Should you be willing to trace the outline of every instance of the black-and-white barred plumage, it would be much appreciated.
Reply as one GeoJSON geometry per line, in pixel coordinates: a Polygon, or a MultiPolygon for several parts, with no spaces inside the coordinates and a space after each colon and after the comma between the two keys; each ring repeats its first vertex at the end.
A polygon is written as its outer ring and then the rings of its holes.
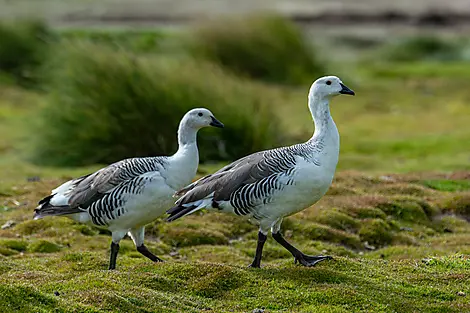
{"type": "Polygon", "coordinates": [[[265,217],[255,207],[270,203],[274,194],[295,183],[292,178],[295,171],[298,157],[300,157],[316,166],[320,166],[319,160],[311,157],[316,153],[320,153],[324,147],[323,139],[311,140],[300,144],[259,152],[233,162],[215,173],[202,178],[178,192],[176,196],[183,196],[176,202],[177,206],[168,212],[170,216],[169,220],[182,216],[183,212],[190,212],[189,208],[183,205],[192,203],[205,198],[212,194],[212,207],[218,208],[220,201],[228,201],[233,208],[233,212],[238,215],[249,215],[256,219],[261,219],[265,217]]]}
{"type": "Polygon", "coordinates": [[[50,195],[41,200],[35,211],[34,220],[50,215],[54,216],[63,215],[81,223],[87,223],[102,226],[111,231],[112,238],[109,269],[115,269],[119,248],[119,243],[126,235],[130,236],[139,252],[146,257],[155,262],[162,261],[144,246],[145,226],[165,213],[168,208],[172,204],[175,191],[191,182],[196,173],[199,161],[199,154],[197,144],[197,134],[200,129],[208,126],[223,128],[224,126],[210,111],[204,108],[196,108],[187,112],[183,117],[179,125],[177,134],[178,142],[178,151],[170,156],[126,159],[103,168],[93,173],[64,183],[52,191],[50,195]]]}
{"type": "Polygon", "coordinates": [[[141,175],[146,173],[164,170],[167,166],[167,157],[150,157],[146,158],[132,158],[123,160],[112,164],[92,174],[87,175],[71,181],[54,190],[52,194],[40,201],[39,205],[35,211],[35,217],[42,217],[46,215],[59,215],[88,212],[94,224],[101,226],[107,225],[112,220],[124,214],[125,195],[134,194],[139,194],[142,190],[149,178],[141,175]],[[68,197],[67,203],[60,203],[60,205],[49,202],[57,192],[61,192],[68,197]],[[64,190],[58,190],[61,188],[67,188],[64,190]]]}
{"type": "Polygon", "coordinates": [[[85,209],[91,217],[93,223],[100,226],[104,226],[108,225],[109,221],[113,220],[123,215],[127,212],[125,206],[126,198],[129,194],[136,195],[140,194],[145,186],[151,179],[147,177],[138,176],[119,185],[110,192],[102,195],[99,199],[93,202],[87,207],[80,206],[80,208],[85,209]]]}
{"type": "Polygon", "coordinates": [[[168,221],[172,221],[205,208],[213,208],[248,218],[259,225],[258,239],[255,256],[250,266],[260,268],[263,248],[270,230],[274,239],[291,253],[296,261],[305,266],[312,266],[324,260],[332,258],[328,256],[312,256],[306,255],[286,241],[281,234],[281,225],[284,218],[311,206],[323,197],[332,183],[339,156],[339,132],[330,114],[329,102],[332,97],[341,94],[354,95],[354,92],[345,86],[337,76],[328,76],[317,79],[311,86],[308,97],[309,107],[315,126],[315,131],[310,140],[305,143],[256,153],[238,160],[210,175],[204,177],[182,189],[175,194],[178,199],[175,206],[166,212],[170,214],[168,221]]]}
{"type": "Polygon", "coordinates": [[[263,153],[263,159],[256,164],[259,173],[273,173],[268,176],[262,178],[254,183],[244,185],[231,194],[230,199],[230,203],[234,208],[234,213],[238,215],[244,215],[253,214],[253,218],[258,219],[264,218],[260,214],[252,209],[261,204],[268,204],[271,200],[271,196],[277,191],[283,190],[287,186],[295,184],[292,178],[295,170],[296,160],[296,156],[300,156],[318,166],[318,161],[314,159],[310,160],[309,157],[313,152],[320,152],[323,147],[322,141],[316,142],[309,142],[302,144],[297,144],[292,146],[279,148],[267,151],[263,153]]]}

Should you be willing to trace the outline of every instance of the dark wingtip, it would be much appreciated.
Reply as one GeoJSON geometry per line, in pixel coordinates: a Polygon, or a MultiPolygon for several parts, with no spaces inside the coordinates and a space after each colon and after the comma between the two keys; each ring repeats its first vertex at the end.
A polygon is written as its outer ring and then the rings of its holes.
{"type": "Polygon", "coordinates": [[[171,222],[181,217],[182,217],[192,211],[197,206],[191,206],[187,207],[181,206],[176,206],[165,212],[171,215],[166,219],[167,222],[171,222]]]}
{"type": "Polygon", "coordinates": [[[42,199],[38,202],[38,205],[42,205],[43,204],[48,203],[55,194],[52,194],[42,199]]]}

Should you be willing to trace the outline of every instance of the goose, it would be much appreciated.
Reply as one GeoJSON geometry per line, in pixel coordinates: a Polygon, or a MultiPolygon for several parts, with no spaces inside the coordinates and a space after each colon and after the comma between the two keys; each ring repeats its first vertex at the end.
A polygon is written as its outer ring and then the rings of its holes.
{"type": "Polygon", "coordinates": [[[178,133],[178,150],[173,156],[163,156],[125,159],[110,165],[90,174],[66,182],[53,190],[50,195],[41,200],[35,210],[34,219],[39,219],[48,216],[67,216],[78,222],[92,224],[110,229],[112,236],[109,269],[115,269],[120,242],[126,234],[130,236],[139,252],[152,261],[157,262],[163,261],[149,251],[144,244],[145,225],[151,222],[163,214],[174,203],[173,194],[179,189],[190,183],[196,174],[199,158],[196,139],[198,130],[206,126],[225,127],[210,111],[204,108],[195,108],[186,113],[179,124],[178,133]]]}
{"type": "Polygon", "coordinates": [[[174,194],[178,198],[174,207],[167,211],[170,222],[204,208],[215,209],[245,217],[259,225],[257,246],[254,260],[249,267],[260,268],[263,247],[270,229],[273,238],[293,255],[295,261],[305,266],[312,266],[323,260],[332,259],[332,256],[310,256],[303,253],[284,239],[280,231],[283,218],[298,212],[314,204],[327,192],[334,176],[339,154],[339,133],[330,113],[329,102],[335,96],[342,94],[355,95],[353,91],[344,85],[337,76],[326,76],[318,79],[312,84],[308,96],[308,105],[314,122],[315,130],[313,136],[305,143],[258,152],[242,158],[222,168],[213,174],[203,177],[174,194]]]}

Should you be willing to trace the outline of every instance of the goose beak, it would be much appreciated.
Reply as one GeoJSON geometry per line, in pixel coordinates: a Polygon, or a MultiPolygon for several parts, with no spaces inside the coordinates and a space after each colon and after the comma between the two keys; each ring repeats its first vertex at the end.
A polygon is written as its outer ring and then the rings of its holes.
{"type": "Polygon", "coordinates": [[[353,95],[354,97],[355,93],[354,91],[350,89],[346,86],[344,84],[340,83],[340,84],[342,88],[339,93],[342,94],[353,95]]]}
{"type": "Polygon", "coordinates": [[[211,116],[211,120],[212,120],[210,124],[209,125],[214,127],[223,128],[224,128],[224,124],[219,121],[213,116],[211,116]]]}

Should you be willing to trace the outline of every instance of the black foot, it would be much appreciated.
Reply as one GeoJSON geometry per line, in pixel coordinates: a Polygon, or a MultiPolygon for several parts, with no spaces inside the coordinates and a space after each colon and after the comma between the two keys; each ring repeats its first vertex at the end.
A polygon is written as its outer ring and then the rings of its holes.
{"type": "Polygon", "coordinates": [[[144,245],[137,247],[137,251],[154,262],[163,262],[163,260],[156,256],[148,250],[146,246],[144,245]]]}
{"type": "Polygon", "coordinates": [[[254,262],[252,263],[249,265],[248,264],[248,268],[260,268],[260,264],[257,264],[254,262]]]}
{"type": "Polygon", "coordinates": [[[330,256],[311,256],[303,254],[299,254],[301,255],[295,256],[294,262],[296,263],[298,262],[304,266],[311,267],[322,261],[327,260],[331,260],[334,258],[330,256]]]}

